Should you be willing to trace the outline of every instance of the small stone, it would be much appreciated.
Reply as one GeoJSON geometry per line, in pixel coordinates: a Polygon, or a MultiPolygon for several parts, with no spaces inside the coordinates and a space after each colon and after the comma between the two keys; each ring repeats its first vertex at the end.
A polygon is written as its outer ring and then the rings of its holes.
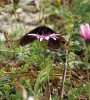
{"type": "Polygon", "coordinates": [[[39,11],[38,10],[35,6],[29,5],[28,6],[24,6],[22,9],[26,12],[31,12],[35,13],[39,11]]]}
{"type": "Polygon", "coordinates": [[[16,11],[17,14],[19,14],[24,11],[23,10],[22,8],[18,8],[16,11]]]}
{"type": "Polygon", "coordinates": [[[5,41],[6,40],[4,34],[0,33],[0,41],[5,41]]]}
{"type": "Polygon", "coordinates": [[[0,20],[3,20],[5,17],[6,16],[0,15],[0,20]]]}
{"type": "Polygon", "coordinates": [[[28,23],[32,20],[29,15],[30,14],[28,14],[24,12],[22,12],[22,13],[18,15],[18,19],[19,21],[24,23],[28,23]]]}
{"type": "Polygon", "coordinates": [[[7,21],[8,19],[6,14],[5,13],[1,13],[0,16],[0,21],[7,21]]]}
{"type": "Polygon", "coordinates": [[[27,99],[30,100],[34,100],[34,97],[31,96],[27,99]]]}

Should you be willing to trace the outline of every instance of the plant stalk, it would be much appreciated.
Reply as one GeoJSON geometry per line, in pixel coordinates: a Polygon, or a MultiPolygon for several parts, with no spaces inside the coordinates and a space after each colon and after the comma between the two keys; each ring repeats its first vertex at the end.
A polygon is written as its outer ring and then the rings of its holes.
{"type": "Polygon", "coordinates": [[[59,99],[60,100],[64,99],[63,98],[64,90],[64,84],[66,79],[66,75],[68,62],[68,50],[66,50],[66,62],[63,74],[62,82],[61,89],[61,93],[59,99]]]}
{"type": "Polygon", "coordinates": [[[86,49],[85,56],[86,54],[85,58],[85,62],[87,66],[86,67],[87,75],[88,87],[88,94],[89,100],[90,100],[90,85],[89,72],[88,63],[88,59],[89,47],[89,46],[87,42],[85,49],[86,49]]]}

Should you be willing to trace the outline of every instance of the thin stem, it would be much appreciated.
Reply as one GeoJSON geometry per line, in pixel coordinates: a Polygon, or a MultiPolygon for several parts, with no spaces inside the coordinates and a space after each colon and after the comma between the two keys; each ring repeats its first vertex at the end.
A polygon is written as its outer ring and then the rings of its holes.
{"type": "Polygon", "coordinates": [[[61,93],[59,99],[60,100],[62,100],[64,92],[64,84],[66,79],[66,75],[68,62],[68,50],[66,50],[66,61],[64,70],[63,75],[61,88],[61,93]]]}
{"type": "Polygon", "coordinates": [[[15,18],[15,22],[16,32],[16,36],[17,34],[17,17],[16,10],[14,8],[15,18]]]}
{"type": "Polygon", "coordinates": [[[50,81],[49,74],[48,76],[48,81],[49,91],[50,99],[51,97],[51,93],[50,84],[49,79],[50,81]]]}
{"type": "Polygon", "coordinates": [[[89,100],[90,100],[90,83],[89,74],[88,61],[88,56],[89,50],[88,46],[89,48],[88,43],[85,48],[86,49],[85,54],[86,55],[85,58],[85,62],[87,66],[86,68],[87,74],[88,87],[88,94],[89,100]]]}
{"type": "Polygon", "coordinates": [[[59,13],[60,15],[60,3],[58,7],[59,13]]]}
{"type": "MultiPolygon", "coordinates": [[[[16,4],[13,2],[13,10],[14,10],[14,15],[15,15],[15,28],[16,28],[16,30],[15,30],[15,36],[17,36],[17,14],[16,14],[16,7],[17,7],[17,4],[16,4]]],[[[16,58],[16,47],[13,48],[14,51],[14,58],[16,58]]],[[[14,35],[13,35],[14,36],[14,35]]],[[[14,38],[14,37],[13,37],[14,38]]]]}

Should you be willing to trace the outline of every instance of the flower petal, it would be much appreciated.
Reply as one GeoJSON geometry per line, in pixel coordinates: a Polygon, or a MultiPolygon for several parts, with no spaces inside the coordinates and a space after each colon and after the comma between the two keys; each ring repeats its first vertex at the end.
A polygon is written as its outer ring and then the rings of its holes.
{"type": "Polygon", "coordinates": [[[85,29],[84,25],[82,23],[80,26],[80,33],[85,40],[86,40],[85,29]]]}
{"type": "Polygon", "coordinates": [[[39,38],[41,42],[44,38],[40,37],[41,38],[39,38]]]}
{"type": "Polygon", "coordinates": [[[86,39],[90,39],[90,28],[89,24],[86,23],[85,25],[85,29],[86,39]]]}
{"type": "Polygon", "coordinates": [[[57,37],[58,39],[58,36],[60,36],[60,34],[57,34],[53,33],[55,34],[50,34],[49,37],[54,39],[55,41],[57,37]]]}
{"type": "Polygon", "coordinates": [[[35,0],[35,3],[39,3],[41,1],[39,0],[35,0]]]}
{"type": "Polygon", "coordinates": [[[28,34],[28,36],[37,36],[37,34],[28,34]]]}
{"type": "Polygon", "coordinates": [[[49,37],[55,37],[60,35],[61,34],[57,34],[53,33],[54,34],[50,34],[49,37]]]}
{"type": "Polygon", "coordinates": [[[49,40],[50,37],[49,36],[45,36],[45,39],[48,40],[49,40]]]}
{"type": "Polygon", "coordinates": [[[56,40],[56,37],[51,37],[55,40],[56,40]]]}
{"type": "Polygon", "coordinates": [[[38,39],[39,39],[39,35],[37,34],[28,34],[28,36],[34,36],[38,39]]]}

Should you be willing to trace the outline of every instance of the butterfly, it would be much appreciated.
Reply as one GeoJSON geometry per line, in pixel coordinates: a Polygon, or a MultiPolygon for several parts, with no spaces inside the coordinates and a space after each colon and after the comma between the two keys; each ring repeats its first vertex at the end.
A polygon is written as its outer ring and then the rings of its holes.
{"type": "Polygon", "coordinates": [[[60,47],[61,46],[65,48],[67,48],[69,45],[67,41],[59,34],[55,32],[55,31],[50,28],[46,26],[42,26],[38,27],[29,32],[20,38],[18,44],[19,42],[19,45],[23,46],[29,44],[27,43],[31,43],[38,39],[41,41],[44,40],[48,41],[47,42],[47,46],[53,49],[59,49],[60,47]]]}

